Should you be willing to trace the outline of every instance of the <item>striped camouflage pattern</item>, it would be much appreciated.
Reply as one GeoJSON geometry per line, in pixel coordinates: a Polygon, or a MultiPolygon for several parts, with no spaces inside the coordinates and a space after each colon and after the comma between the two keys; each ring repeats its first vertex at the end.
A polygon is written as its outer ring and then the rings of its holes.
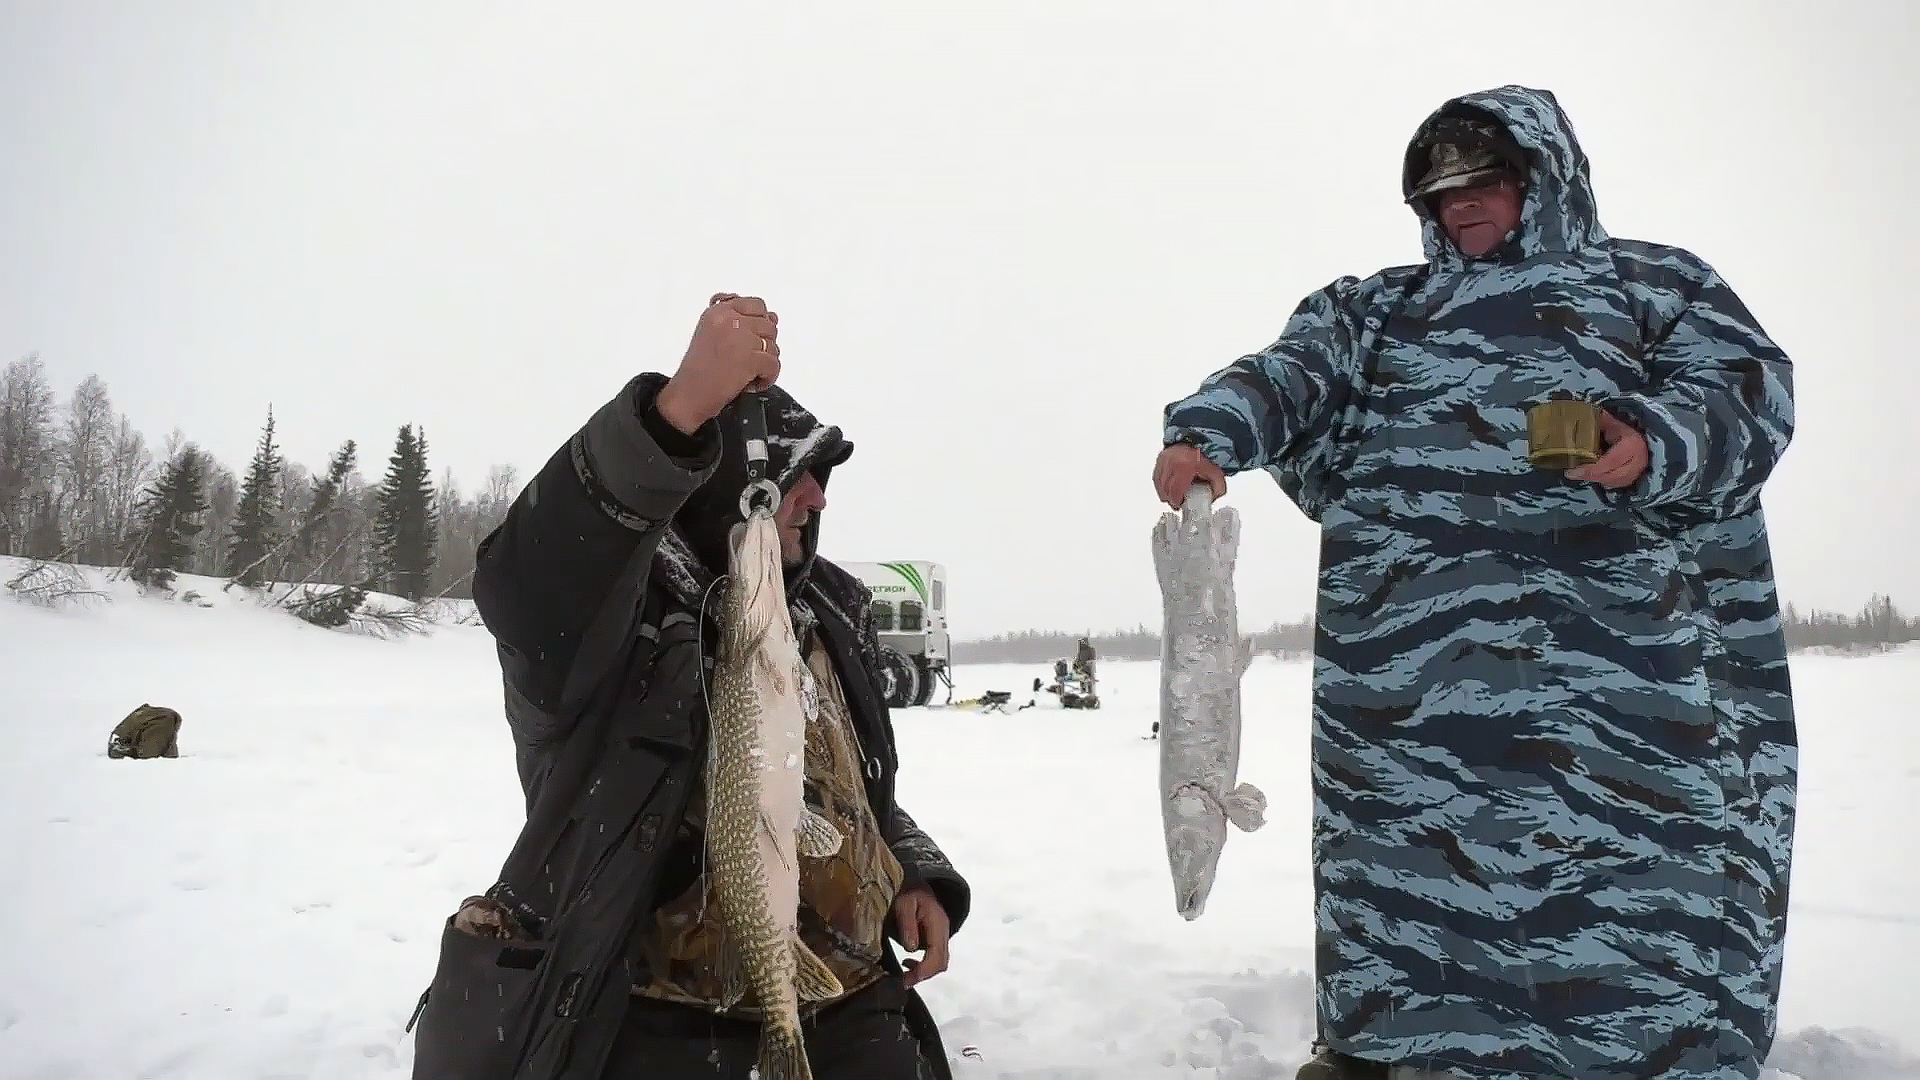
{"type": "MultiPolygon", "coordinates": [[[[1191,442],[1230,473],[1264,468],[1322,528],[1312,739],[1318,995],[1323,1041],[1338,1052],[1492,1078],[1532,1076],[1754,1078],[1773,1036],[1793,813],[1794,729],[1781,628],[1758,493],[1792,435],[1791,365],[1711,267],[1682,249],[1609,238],[1598,221],[1586,160],[1551,93],[1511,86],[1457,98],[1430,117],[1476,111],[1504,123],[1532,159],[1521,227],[1500,252],[1465,261],[1417,199],[1427,262],[1334,282],[1302,302],[1276,343],[1221,370],[1167,410],[1165,440],[1191,442]],[[1652,464],[1638,485],[1617,494],[1527,464],[1525,408],[1558,390],[1602,403],[1646,432],[1652,464]]],[[[1406,194],[1426,161],[1410,143],[1406,194]]]]}

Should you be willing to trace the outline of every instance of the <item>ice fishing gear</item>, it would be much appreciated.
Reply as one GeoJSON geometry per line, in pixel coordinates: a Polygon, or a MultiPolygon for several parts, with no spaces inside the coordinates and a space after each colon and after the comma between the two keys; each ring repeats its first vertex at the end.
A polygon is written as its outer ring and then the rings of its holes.
{"type": "Polygon", "coordinates": [[[764,396],[756,391],[742,394],[737,402],[745,449],[747,478],[740,497],[739,509],[742,519],[750,518],[755,511],[763,511],[771,515],[781,502],[781,494],[777,485],[769,475],[769,448],[764,396]]]}

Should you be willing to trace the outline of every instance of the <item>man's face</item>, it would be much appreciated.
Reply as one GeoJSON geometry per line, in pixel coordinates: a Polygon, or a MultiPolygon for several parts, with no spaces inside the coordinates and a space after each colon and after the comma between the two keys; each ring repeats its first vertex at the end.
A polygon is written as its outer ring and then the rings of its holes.
{"type": "Polygon", "coordinates": [[[1463,254],[1471,259],[1481,257],[1493,252],[1520,223],[1523,194],[1519,185],[1511,178],[1501,177],[1472,186],[1447,190],[1436,195],[1437,215],[1448,237],[1463,254]]]}
{"type": "Polygon", "coordinates": [[[822,487],[811,472],[804,472],[784,497],[774,516],[781,542],[783,561],[789,567],[799,564],[804,556],[802,531],[814,515],[824,509],[826,501],[822,487]]]}

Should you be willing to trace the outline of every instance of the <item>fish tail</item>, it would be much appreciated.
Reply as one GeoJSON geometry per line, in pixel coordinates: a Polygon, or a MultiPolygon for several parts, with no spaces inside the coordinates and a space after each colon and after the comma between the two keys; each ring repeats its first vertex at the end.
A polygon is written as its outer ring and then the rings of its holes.
{"type": "Polygon", "coordinates": [[[801,1033],[797,1026],[770,1018],[762,1024],[758,1055],[758,1080],[813,1080],[801,1033]]]}

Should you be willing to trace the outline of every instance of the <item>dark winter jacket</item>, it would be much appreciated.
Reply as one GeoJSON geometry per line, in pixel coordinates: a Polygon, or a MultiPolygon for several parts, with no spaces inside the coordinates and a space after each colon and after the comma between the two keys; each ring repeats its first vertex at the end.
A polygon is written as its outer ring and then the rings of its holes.
{"type": "MultiPolygon", "coordinates": [[[[529,819],[488,896],[513,913],[521,940],[476,937],[446,923],[438,969],[418,1017],[415,1080],[597,1080],[635,985],[646,981],[635,931],[659,902],[685,889],[697,872],[702,841],[684,822],[706,748],[705,697],[716,635],[716,568],[725,569],[721,539],[735,520],[745,479],[744,444],[733,407],[689,437],[661,422],[653,403],[665,377],[647,374],[634,379],[554,454],[479,548],[473,592],[481,617],[495,638],[529,819]]],[[[808,564],[787,574],[796,630],[820,634],[836,666],[864,753],[867,797],[910,886],[932,887],[957,931],[969,911],[969,887],[894,799],[895,745],[884,697],[889,679],[867,611],[868,592],[852,575],[812,555],[818,517],[807,529],[808,564]]],[[[853,446],[776,388],[765,395],[770,473],[783,492],[805,471],[823,484],[853,446]]],[[[937,1031],[918,995],[910,995],[909,1017],[939,1075],[948,1075],[937,1031]]]]}

